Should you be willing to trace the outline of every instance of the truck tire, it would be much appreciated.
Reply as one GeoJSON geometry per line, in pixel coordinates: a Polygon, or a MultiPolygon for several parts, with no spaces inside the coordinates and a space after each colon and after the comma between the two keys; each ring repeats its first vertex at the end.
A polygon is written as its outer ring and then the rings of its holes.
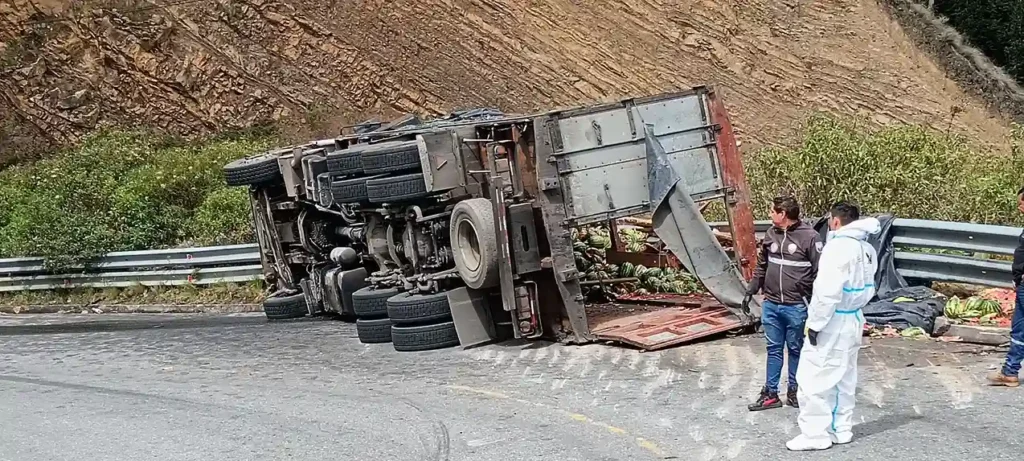
{"type": "Polygon", "coordinates": [[[364,202],[368,200],[366,184],[366,178],[343,179],[333,179],[331,183],[331,190],[334,203],[349,203],[364,202]]]}
{"type": "Polygon", "coordinates": [[[362,170],[367,174],[375,174],[408,171],[421,171],[421,165],[417,141],[388,142],[369,147],[361,152],[361,158],[362,170]]]}
{"type": "Polygon", "coordinates": [[[264,311],[267,318],[271,320],[278,320],[300,318],[308,314],[305,297],[303,293],[298,294],[283,296],[273,296],[266,299],[263,304],[264,311]]]}
{"type": "Polygon", "coordinates": [[[411,174],[367,180],[366,184],[368,199],[371,203],[388,203],[414,199],[424,197],[428,195],[422,172],[411,174]]]}
{"type": "Polygon", "coordinates": [[[498,245],[492,205],[488,199],[475,198],[459,202],[454,208],[451,216],[450,235],[455,265],[462,279],[470,288],[477,289],[489,288],[497,285],[500,280],[498,261],[498,245]]]}
{"type": "Polygon", "coordinates": [[[357,335],[361,343],[368,344],[387,343],[392,341],[392,324],[390,319],[385,318],[381,319],[357,319],[356,322],[357,335]]]}
{"type": "Polygon", "coordinates": [[[391,337],[396,351],[421,351],[439,349],[460,345],[453,321],[440,323],[430,325],[408,326],[392,326],[391,337]]]}
{"type": "Polygon", "coordinates": [[[387,301],[388,316],[395,325],[409,325],[434,323],[450,319],[451,313],[446,292],[431,294],[413,294],[406,292],[391,297],[387,301]]]}
{"type": "Polygon", "coordinates": [[[231,186],[247,186],[272,184],[282,181],[280,169],[278,162],[278,152],[273,151],[236,160],[225,165],[223,169],[226,185],[231,186]]]}
{"type": "Polygon", "coordinates": [[[362,147],[353,147],[346,149],[337,151],[327,154],[327,170],[333,175],[356,175],[362,173],[361,153],[363,149],[362,147]]]}
{"type": "Polygon", "coordinates": [[[379,318],[387,316],[387,299],[398,294],[399,290],[396,288],[374,289],[373,287],[365,287],[356,291],[352,294],[353,308],[357,317],[364,318],[379,318]]]}

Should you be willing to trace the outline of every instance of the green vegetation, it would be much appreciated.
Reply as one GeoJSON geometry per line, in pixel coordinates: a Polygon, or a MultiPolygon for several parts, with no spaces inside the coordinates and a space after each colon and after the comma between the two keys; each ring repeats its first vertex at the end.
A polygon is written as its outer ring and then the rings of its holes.
{"type": "Polygon", "coordinates": [[[949,18],[949,23],[968,38],[970,42],[981,50],[996,64],[1002,67],[1011,75],[1019,81],[1024,82],[1024,0],[936,0],[934,6],[937,12],[949,18]]]}
{"type": "Polygon", "coordinates": [[[20,165],[0,171],[0,257],[44,256],[49,266],[59,268],[78,263],[108,252],[188,245],[224,244],[251,241],[251,226],[245,191],[228,189],[224,184],[221,169],[225,163],[267,148],[274,140],[265,133],[234,134],[228,137],[186,144],[175,138],[165,138],[142,132],[106,131],[88,137],[76,148],[62,152],[30,165],[20,165]]]}
{"type": "MultiPolygon", "coordinates": [[[[0,257],[43,256],[52,268],[62,268],[111,251],[180,246],[227,244],[253,241],[246,191],[224,186],[221,166],[232,160],[268,148],[276,140],[268,133],[244,133],[186,144],[176,138],[163,138],[142,132],[108,131],[90,136],[79,146],[30,165],[20,165],[0,171],[0,257]]],[[[746,164],[757,217],[766,218],[768,201],[782,191],[796,194],[808,215],[818,215],[839,199],[854,199],[870,212],[891,212],[903,217],[1005,224],[1024,224],[1015,208],[1014,192],[1024,183],[1024,129],[1017,127],[1012,156],[977,152],[963,139],[921,127],[905,125],[874,129],[823,114],[809,118],[801,142],[793,147],[768,149],[748,155],[746,164]]],[[[724,213],[721,207],[705,210],[710,219],[724,213]]]]}
{"type": "Polygon", "coordinates": [[[245,284],[223,284],[204,287],[189,285],[178,287],[151,287],[137,286],[128,288],[84,289],[14,292],[0,294],[0,306],[27,306],[60,305],[81,306],[133,304],[142,305],[200,305],[223,304],[259,304],[264,298],[264,291],[261,281],[245,284]]]}
{"type": "Polygon", "coordinates": [[[808,120],[802,144],[789,148],[767,149],[747,157],[746,166],[757,216],[767,216],[767,205],[772,197],[784,192],[794,194],[801,202],[807,215],[820,215],[834,202],[843,199],[854,200],[870,213],[891,212],[900,217],[1013,225],[1024,223],[1016,209],[1015,193],[1024,183],[1024,129],[1016,127],[1012,155],[976,152],[963,138],[941,134],[923,127],[903,125],[874,130],[826,115],[816,115],[808,120]]]}

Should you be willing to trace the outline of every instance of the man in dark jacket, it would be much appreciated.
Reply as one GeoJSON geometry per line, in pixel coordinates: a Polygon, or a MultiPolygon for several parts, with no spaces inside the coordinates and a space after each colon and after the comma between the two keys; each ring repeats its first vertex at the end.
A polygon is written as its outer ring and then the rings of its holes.
{"type": "Polygon", "coordinates": [[[747,407],[753,412],[782,406],[778,391],[783,364],[783,350],[787,348],[789,359],[787,404],[798,408],[796,373],[804,337],[804,327],[807,317],[807,307],[816,275],[819,256],[823,246],[818,233],[810,226],[800,221],[800,206],[793,197],[785,196],[773,199],[771,215],[773,227],[766,233],[759,256],[758,265],[747,291],[748,298],[761,291],[764,295],[761,320],[767,343],[767,363],[766,384],[756,402],[747,407]]]}
{"type": "MultiPolygon", "coordinates": [[[[997,386],[1016,387],[1020,385],[1018,376],[1024,356],[1024,284],[1021,279],[1024,275],[1024,232],[1018,239],[1018,245],[1014,252],[1012,266],[1012,276],[1016,294],[1015,307],[1011,325],[1011,343],[1002,369],[988,376],[989,384],[997,386]]],[[[1024,214],[1024,187],[1017,192],[1017,209],[1024,214]]]]}

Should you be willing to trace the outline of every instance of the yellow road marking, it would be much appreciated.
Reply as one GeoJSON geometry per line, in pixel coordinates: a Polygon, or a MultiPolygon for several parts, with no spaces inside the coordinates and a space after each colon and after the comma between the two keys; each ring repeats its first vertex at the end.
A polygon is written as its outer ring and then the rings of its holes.
{"type": "Polygon", "coordinates": [[[480,389],[459,385],[446,385],[450,389],[485,396],[497,399],[508,400],[518,403],[546,409],[561,413],[575,421],[591,425],[602,428],[613,434],[634,438],[639,447],[647,451],[658,458],[665,458],[665,452],[655,443],[647,439],[629,434],[625,429],[602,422],[594,420],[582,414],[574,413],[541,403],[528,401],[523,399],[512,397],[503,393],[484,389],[480,389]]]}

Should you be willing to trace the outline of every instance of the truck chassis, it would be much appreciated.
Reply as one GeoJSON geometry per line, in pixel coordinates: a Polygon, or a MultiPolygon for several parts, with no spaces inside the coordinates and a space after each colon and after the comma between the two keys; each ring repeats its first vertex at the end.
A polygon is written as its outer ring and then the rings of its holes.
{"type": "MultiPolygon", "coordinates": [[[[225,166],[227,183],[247,187],[266,281],[273,291],[264,306],[269,318],[277,319],[322,314],[356,319],[364,342],[394,341],[397,350],[416,350],[460,344],[464,347],[509,337],[533,339],[544,337],[577,344],[605,338],[588,321],[570,236],[570,228],[655,211],[651,165],[645,154],[653,141],[693,203],[724,200],[733,237],[733,269],[749,278],[756,257],[752,214],[742,164],[722,99],[709,87],[527,116],[508,115],[486,109],[458,112],[425,123],[410,115],[386,124],[366,123],[339,137],[263,153],[225,166]]],[[[732,303],[699,312],[706,318],[727,318],[710,328],[691,314],[670,342],[676,343],[750,323],[749,308],[732,303]]],[[[671,317],[657,334],[674,329],[671,317]]]]}

